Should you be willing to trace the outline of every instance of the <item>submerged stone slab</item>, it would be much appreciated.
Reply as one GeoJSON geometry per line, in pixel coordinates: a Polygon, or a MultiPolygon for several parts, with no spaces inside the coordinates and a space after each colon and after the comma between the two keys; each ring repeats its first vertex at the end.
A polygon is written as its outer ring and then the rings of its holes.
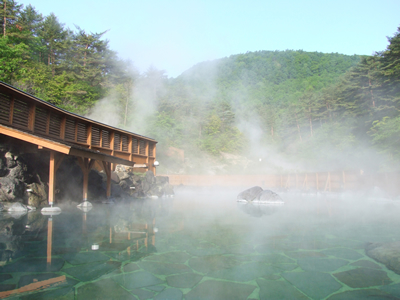
{"type": "Polygon", "coordinates": [[[370,268],[377,269],[381,269],[383,268],[379,265],[371,261],[367,260],[360,260],[356,262],[349,264],[352,266],[356,266],[370,268]]]}
{"type": "Polygon", "coordinates": [[[377,270],[368,268],[359,268],[351,270],[333,274],[337,279],[349,286],[353,288],[361,288],[373,286],[377,286],[390,284],[392,282],[384,271],[377,270]]]}
{"type": "Polygon", "coordinates": [[[290,273],[283,273],[282,276],[288,281],[294,285],[294,286],[313,299],[322,299],[326,297],[330,294],[338,290],[342,287],[330,274],[319,272],[294,272],[290,273]]]}
{"type": "Polygon", "coordinates": [[[259,300],[270,300],[293,299],[306,300],[310,299],[292,286],[292,285],[285,281],[273,281],[262,279],[257,279],[257,283],[260,287],[259,300]]]}
{"type": "Polygon", "coordinates": [[[64,264],[64,260],[59,258],[53,258],[50,265],[47,262],[47,258],[24,258],[14,263],[8,264],[0,269],[0,273],[28,272],[56,272],[60,270],[64,264]]]}
{"type": "Polygon", "coordinates": [[[83,264],[87,263],[96,262],[101,262],[108,261],[110,258],[100,252],[90,251],[92,252],[76,253],[63,255],[63,258],[69,263],[73,265],[83,264]]]}
{"type": "Polygon", "coordinates": [[[285,254],[290,257],[295,259],[308,258],[321,258],[326,257],[326,255],[320,252],[312,251],[292,251],[290,252],[286,252],[285,254]]]}
{"type": "Polygon", "coordinates": [[[339,258],[351,260],[355,260],[359,259],[363,257],[364,256],[354,250],[345,248],[335,248],[331,249],[322,251],[322,253],[339,258]]]}
{"type": "Polygon", "coordinates": [[[199,282],[200,282],[203,277],[203,276],[198,274],[192,273],[186,273],[182,274],[169,276],[166,278],[168,285],[173,287],[180,288],[190,288],[194,286],[199,282]]]}
{"type": "Polygon", "coordinates": [[[135,271],[140,269],[138,265],[135,263],[129,263],[123,266],[123,271],[126,272],[126,273],[135,271]]]}
{"type": "Polygon", "coordinates": [[[83,300],[94,299],[99,300],[118,299],[122,300],[137,299],[134,295],[131,294],[119,285],[112,279],[108,278],[108,279],[101,280],[93,283],[89,283],[85,285],[78,288],[77,293],[77,300],[83,300]]]}
{"type": "Polygon", "coordinates": [[[132,273],[124,274],[113,277],[114,280],[125,288],[129,290],[132,290],[137,288],[153,286],[158,284],[163,283],[163,281],[152,274],[147,272],[141,271],[140,271],[132,273]]]}
{"type": "Polygon", "coordinates": [[[255,261],[259,261],[267,263],[275,264],[284,263],[292,263],[296,262],[292,259],[280,254],[273,253],[273,254],[262,255],[252,256],[252,260],[255,261]]]}
{"type": "Polygon", "coordinates": [[[16,284],[0,284],[0,292],[8,291],[16,289],[16,284]]]}
{"type": "Polygon", "coordinates": [[[241,244],[239,245],[233,245],[229,247],[228,247],[226,251],[229,253],[236,254],[243,254],[245,255],[250,254],[254,252],[254,246],[246,244],[241,244]]]}
{"type": "Polygon", "coordinates": [[[280,273],[284,271],[291,271],[297,268],[299,266],[295,264],[272,264],[273,269],[275,272],[276,273],[280,273]]]}
{"type": "Polygon", "coordinates": [[[185,252],[179,251],[175,251],[177,252],[171,252],[158,255],[154,255],[154,254],[145,258],[145,260],[155,261],[167,263],[184,263],[189,259],[192,257],[185,252]]]}
{"type": "Polygon", "coordinates": [[[137,264],[141,267],[141,268],[145,270],[154,274],[163,275],[169,275],[183,273],[192,271],[189,267],[183,264],[173,264],[157,262],[146,261],[142,261],[137,264]]]}
{"type": "Polygon", "coordinates": [[[167,289],[166,289],[160,293],[155,297],[154,296],[154,300],[181,300],[183,295],[183,293],[178,289],[173,288],[169,288],[167,289]]]}
{"type": "Polygon", "coordinates": [[[7,280],[12,278],[14,277],[10,274],[0,274],[0,282],[6,281],[7,280]]]}
{"type": "Polygon", "coordinates": [[[256,287],[252,285],[212,280],[208,280],[201,283],[184,296],[186,300],[192,300],[205,299],[210,300],[233,299],[246,299],[253,291],[256,287]]]}
{"type": "Polygon", "coordinates": [[[57,299],[64,300],[74,300],[75,298],[75,289],[72,287],[64,287],[57,289],[48,291],[40,292],[34,294],[23,296],[20,297],[21,300],[35,300],[39,299],[44,300],[59,300],[57,299]]]}
{"type": "Polygon", "coordinates": [[[380,290],[376,289],[361,289],[363,290],[358,290],[348,291],[340,293],[331,296],[326,300],[354,300],[367,299],[382,300],[386,300],[395,299],[388,294],[380,290]]]}
{"type": "Polygon", "coordinates": [[[297,264],[305,271],[313,271],[326,272],[330,272],[334,271],[343,266],[347,265],[348,263],[347,261],[342,259],[338,259],[310,258],[305,258],[303,259],[298,259],[297,264]]]}
{"type": "Polygon", "coordinates": [[[139,298],[139,300],[143,300],[152,299],[154,296],[154,292],[143,289],[135,289],[130,292],[135,295],[135,296],[139,298]]]}
{"type": "Polygon", "coordinates": [[[211,271],[221,270],[224,269],[231,268],[240,264],[241,263],[237,261],[230,257],[228,257],[220,255],[214,255],[212,256],[206,256],[197,258],[193,258],[189,260],[189,266],[194,270],[201,273],[205,274],[211,271]]]}
{"type": "Polygon", "coordinates": [[[394,284],[380,287],[379,289],[395,297],[396,297],[400,298],[400,283],[396,284],[394,284]]]}
{"type": "Polygon", "coordinates": [[[98,263],[93,263],[81,265],[63,270],[66,273],[76,278],[81,281],[91,281],[111,272],[119,268],[121,264],[120,262],[110,261],[98,263]]]}
{"type": "Polygon", "coordinates": [[[153,291],[160,292],[164,290],[165,288],[165,286],[159,285],[155,285],[153,286],[149,286],[145,288],[153,291]]]}
{"type": "Polygon", "coordinates": [[[253,263],[248,263],[228,269],[221,270],[217,271],[208,272],[207,276],[217,278],[219,278],[232,281],[245,282],[267,275],[274,274],[275,270],[272,266],[264,265],[266,264],[255,262],[251,262],[253,263]]]}

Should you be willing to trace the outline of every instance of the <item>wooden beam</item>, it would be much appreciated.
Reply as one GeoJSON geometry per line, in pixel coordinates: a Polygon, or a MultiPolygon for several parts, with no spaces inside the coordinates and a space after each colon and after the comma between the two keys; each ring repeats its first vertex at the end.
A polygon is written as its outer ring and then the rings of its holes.
{"type": "Polygon", "coordinates": [[[90,158],[101,161],[105,161],[110,162],[116,164],[120,164],[132,166],[134,165],[134,162],[131,162],[127,160],[121,159],[117,157],[107,156],[99,152],[100,153],[95,153],[78,149],[74,148],[71,148],[69,155],[78,156],[76,157],[90,158]]]}
{"type": "Polygon", "coordinates": [[[39,146],[62,153],[67,154],[69,154],[71,147],[63,144],[35,136],[16,129],[0,125],[0,134],[3,134],[23,141],[38,145],[39,146]]]}

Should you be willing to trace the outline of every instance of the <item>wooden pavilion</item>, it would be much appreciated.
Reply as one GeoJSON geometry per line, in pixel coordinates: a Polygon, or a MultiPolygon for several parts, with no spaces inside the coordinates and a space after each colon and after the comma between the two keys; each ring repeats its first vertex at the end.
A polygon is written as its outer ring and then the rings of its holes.
{"type": "Polygon", "coordinates": [[[54,201],[56,172],[65,155],[76,156],[83,173],[83,200],[87,201],[88,181],[89,171],[94,167],[103,169],[107,176],[107,198],[111,193],[111,173],[117,164],[148,169],[155,172],[156,150],[157,141],[153,139],[110,126],[84,117],[62,109],[50,103],[33,96],[3,82],[0,82],[0,134],[10,137],[17,142],[22,140],[32,151],[50,151],[49,184],[48,201],[52,205],[54,201]]]}

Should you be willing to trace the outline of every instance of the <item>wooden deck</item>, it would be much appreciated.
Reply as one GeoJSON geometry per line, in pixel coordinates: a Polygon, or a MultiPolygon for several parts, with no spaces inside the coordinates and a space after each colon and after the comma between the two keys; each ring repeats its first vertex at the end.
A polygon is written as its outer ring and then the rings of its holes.
{"type": "Polygon", "coordinates": [[[116,164],[120,164],[147,169],[155,172],[156,148],[157,141],[153,139],[110,126],[78,115],[65,110],[15,88],[0,81],[0,134],[35,145],[39,150],[50,151],[49,190],[49,202],[53,204],[55,175],[64,155],[76,156],[84,174],[84,183],[83,200],[87,199],[87,183],[89,170],[95,166],[103,169],[107,175],[107,195],[110,196],[111,178],[111,173],[116,164]]]}

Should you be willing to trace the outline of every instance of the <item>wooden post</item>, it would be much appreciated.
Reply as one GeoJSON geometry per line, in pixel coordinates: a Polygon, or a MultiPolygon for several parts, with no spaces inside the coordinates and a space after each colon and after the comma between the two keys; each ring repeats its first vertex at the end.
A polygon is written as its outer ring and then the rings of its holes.
{"type": "Polygon", "coordinates": [[[107,176],[107,197],[108,199],[111,195],[111,163],[103,161],[102,160],[102,165],[105,172],[107,176]]]}
{"type": "Polygon", "coordinates": [[[316,186],[317,192],[319,189],[319,182],[318,173],[316,173],[316,186]]]}
{"type": "Polygon", "coordinates": [[[298,175],[296,172],[296,190],[298,187],[298,175]]]}
{"type": "Polygon", "coordinates": [[[48,220],[48,227],[47,244],[47,264],[51,264],[52,256],[52,231],[53,227],[52,223],[52,219],[51,216],[48,220]]]}
{"type": "Polygon", "coordinates": [[[95,162],[95,160],[94,159],[90,159],[90,162],[88,158],[84,158],[78,157],[78,163],[80,166],[82,170],[83,176],[83,201],[87,201],[88,189],[88,179],[89,173],[95,162]]]}
{"type": "Polygon", "coordinates": [[[55,190],[55,177],[56,173],[55,164],[55,152],[51,150],[50,154],[49,173],[49,193],[48,197],[49,201],[49,205],[52,206],[54,202],[55,190]]]}

